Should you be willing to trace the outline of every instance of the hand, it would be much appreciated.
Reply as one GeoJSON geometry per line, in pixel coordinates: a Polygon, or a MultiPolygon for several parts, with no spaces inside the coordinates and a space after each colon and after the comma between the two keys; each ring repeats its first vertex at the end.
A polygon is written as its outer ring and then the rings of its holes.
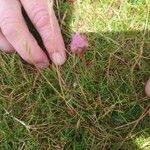
{"type": "Polygon", "coordinates": [[[0,3],[0,49],[6,52],[12,52],[17,51],[17,52],[23,59],[29,63],[34,65],[40,68],[44,68],[48,66],[49,65],[49,61],[46,55],[43,51],[39,46],[31,33],[30,33],[25,21],[22,15],[21,6],[23,6],[25,10],[41,37],[46,48],[51,59],[54,64],[61,65],[65,62],[66,58],[64,42],[61,33],[56,16],[55,15],[53,8],[50,4],[49,0],[1,0],[0,3]]]}

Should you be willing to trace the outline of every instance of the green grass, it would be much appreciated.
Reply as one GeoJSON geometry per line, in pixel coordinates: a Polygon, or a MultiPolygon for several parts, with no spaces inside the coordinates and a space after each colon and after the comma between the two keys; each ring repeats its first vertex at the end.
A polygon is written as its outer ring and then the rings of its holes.
{"type": "Polygon", "coordinates": [[[150,74],[150,4],[148,0],[114,0],[110,1],[106,0],[78,0],[73,5],[64,0],[59,0],[55,10],[60,21],[67,48],[72,33],[78,31],[85,34],[89,38],[90,46],[82,60],[76,55],[70,53],[67,62],[61,67],[52,66],[44,71],[39,71],[30,66],[24,65],[16,54],[10,55],[0,53],[0,145],[0,149],[5,150],[15,150],[19,149],[32,150],[113,150],[150,150],[150,124],[149,109],[150,99],[144,94],[144,85],[150,74]]]}

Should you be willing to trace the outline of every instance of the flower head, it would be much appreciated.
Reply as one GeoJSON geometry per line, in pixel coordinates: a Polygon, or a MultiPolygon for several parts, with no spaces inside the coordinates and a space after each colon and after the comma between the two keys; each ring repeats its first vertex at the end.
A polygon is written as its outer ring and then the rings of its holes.
{"type": "Polygon", "coordinates": [[[70,48],[73,53],[83,53],[81,52],[85,51],[86,47],[87,49],[89,45],[87,38],[79,33],[80,32],[77,32],[73,34],[72,37],[70,45],[70,48]]]}

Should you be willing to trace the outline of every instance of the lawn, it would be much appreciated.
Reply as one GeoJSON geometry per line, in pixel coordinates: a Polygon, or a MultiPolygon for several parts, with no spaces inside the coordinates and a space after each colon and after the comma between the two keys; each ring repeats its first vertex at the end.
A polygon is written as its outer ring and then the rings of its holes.
{"type": "Polygon", "coordinates": [[[55,10],[59,20],[68,52],[68,59],[64,65],[60,67],[53,65],[44,70],[38,70],[30,65],[24,64],[16,54],[9,55],[2,53],[0,55],[0,150],[150,150],[150,98],[147,97],[144,91],[145,84],[150,75],[150,4],[149,0],[75,0],[74,4],[66,0],[56,0],[55,6],[55,10]],[[90,45],[83,57],[73,54],[69,50],[69,46],[71,35],[77,31],[87,36],[90,45]]]}

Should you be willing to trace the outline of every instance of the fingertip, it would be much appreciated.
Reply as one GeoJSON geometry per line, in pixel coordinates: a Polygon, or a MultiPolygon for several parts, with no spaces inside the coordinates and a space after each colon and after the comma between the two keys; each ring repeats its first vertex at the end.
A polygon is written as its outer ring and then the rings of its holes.
{"type": "Polygon", "coordinates": [[[148,94],[146,95],[150,97],[150,78],[149,78],[146,84],[145,89],[145,93],[148,94]]]}
{"type": "Polygon", "coordinates": [[[43,69],[48,68],[49,64],[50,63],[46,63],[40,62],[42,63],[37,63],[35,66],[39,69],[43,69]]]}
{"type": "Polygon", "coordinates": [[[66,54],[64,54],[66,53],[62,54],[58,52],[55,52],[51,54],[51,58],[52,62],[56,65],[61,65],[65,63],[66,59],[66,54]]]}
{"type": "Polygon", "coordinates": [[[15,52],[15,51],[14,47],[10,44],[4,36],[0,30],[0,50],[7,53],[11,53],[15,52]]]}
{"type": "Polygon", "coordinates": [[[13,49],[9,48],[4,47],[6,48],[2,47],[0,47],[0,51],[7,53],[11,53],[10,54],[15,52],[16,51],[12,48],[13,49]]]}

